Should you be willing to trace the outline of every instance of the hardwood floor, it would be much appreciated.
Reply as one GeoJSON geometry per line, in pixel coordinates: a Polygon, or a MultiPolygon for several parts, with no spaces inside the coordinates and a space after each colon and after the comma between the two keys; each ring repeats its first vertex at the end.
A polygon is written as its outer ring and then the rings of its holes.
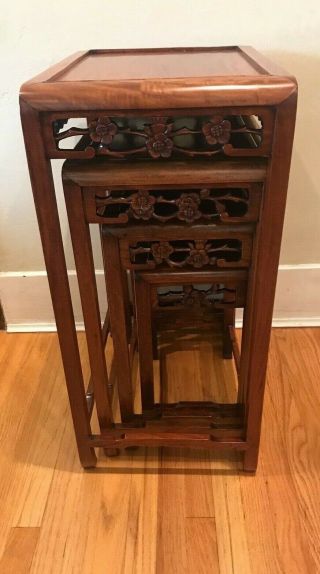
{"type": "MultiPolygon", "coordinates": [[[[319,574],[320,568],[320,329],[273,329],[270,356],[259,469],[256,476],[244,475],[236,455],[210,454],[202,451],[142,449],[128,450],[119,457],[106,459],[101,454],[96,472],[84,472],[80,467],[76,452],[56,334],[0,334],[0,439],[0,574],[178,574],[182,573],[201,574],[319,574]]],[[[162,367],[167,383],[167,397],[179,399],[180,390],[191,401],[197,391],[199,398],[211,398],[207,380],[223,381],[222,372],[230,375],[231,361],[213,362],[215,341],[207,338],[178,356],[178,342],[166,341],[162,367]],[[168,383],[175,379],[175,393],[168,383]]],[[[220,384],[214,388],[225,398],[234,396],[234,390],[220,384]]],[[[82,333],[80,339],[84,356],[84,367],[87,372],[84,338],[82,333]]]]}

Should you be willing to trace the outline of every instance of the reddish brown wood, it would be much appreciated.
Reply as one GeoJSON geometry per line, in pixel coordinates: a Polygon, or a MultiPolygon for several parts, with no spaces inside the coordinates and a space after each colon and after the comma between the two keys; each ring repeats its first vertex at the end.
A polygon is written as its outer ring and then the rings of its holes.
{"type": "Polygon", "coordinates": [[[215,436],[214,430],[210,433],[206,432],[199,433],[193,432],[181,432],[180,428],[178,432],[162,432],[158,429],[150,434],[149,430],[135,429],[129,429],[113,438],[112,433],[107,437],[93,435],[85,441],[86,445],[91,447],[112,448],[127,448],[133,446],[167,447],[174,448],[192,448],[210,450],[217,450],[234,449],[238,451],[246,451],[247,447],[247,443],[242,438],[232,437],[223,439],[215,436]]]}
{"type": "Polygon", "coordinates": [[[44,123],[43,127],[47,143],[52,154],[55,158],[67,152],[69,157],[84,157],[103,156],[107,159],[123,159],[146,158],[150,160],[173,159],[181,157],[218,159],[223,156],[262,157],[270,154],[272,138],[273,114],[269,109],[259,108],[259,116],[250,110],[250,115],[246,114],[243,108],[231,112],[230,109],[212,111],[208,109],[209,117],[193,112],[190,117],[181,118],[179,114],[166,117],[155,115],[151,117],[131,117],[129,126],[125,112],[121,115],[116,111],[112,117],[97,111],[96,115],[87,117],[86,127],[78,127],[72,118],[62,118],[55,115],[51,115],[51,124],[44,123]],[[69,147],[74,136],[81,136],[81,142],[76,151],[69,147]]]}
{"type": "Polygon", "coordinates": [[[244,226],[240,229],[230,228],[217,228],[206,226],[195,225],[191,228],[170,225],[165,227],[151,226],[145,227],[139,226],[127,228],[125,232],[119,228],[113,228],[111,232],[118,236],[123,234],[125,239],[120,239],[120,253],[122,264],[125,268],[137,270],[162,268],[185,269],[220,268],[224,267],[241,268],[246,267],[251,263],[252,235],[251,229],[244,226]]]}
{"type": "Polygon", "coordinates": [[[131,368],[129,350],[128,344],[130,340],[130,334],[128,331],[128,326],[125,299],[123,272],[121,267],[118,242],[112,235],[103,236],[102,246],[106,275],[106,285],[108,298],[110,317],[112,338],[113,338],[115,361],[117,366],[118,390],[121,415],[123,421],[130,419],[133,415],[133,393],[131,377],[131,368]]]}
{"type": "Polygon", "coordinates": [[[295,122],[297,95],[294,94],[278,107],[275,129],[273,149],[273,160],[270,164],[266,184],[263,209],[261,213],[261,220],[258,228],[254,262],[252,266],[249,282],[247,309],[245,314],[244,333],[245,338],[243,342],[246,351],[241,372],[242,379],[241,384],[245,389],[245,403],[247,407],[247,433],[248,449],[244,458],[244,469],[248,471],[255,471],[257,466],[261,428],[261,424],[269,342],[271,330],[272,316],[283,225],[295,122]]]}
{"type": "MultiPolygon", "coordinates": [[[[88,221],[100,224],[122,224],[150,221],[150,223],[175,223],[179,222],[192,223],[210,222],[214,224],[227,224],[253,222],[258,219],[262,190],[262,184],[229,184],[229,186],[225,184],[218,186],[210,186],[199,188],[194,186],[189,189],[174,186],[158,188],[147,188],[141,185],[130,190],[125,189],[121,190],[110,186],[104,190],[100,187],[84,188],[84,197],[86,216],[88,221]]],[[[146,173],[150,172],[147,164],[146,173]]]]}
{"type": "MultiPolygon", "coordinates": [[[[236,335],[235,330],[234,324],[232,325],[233,324],[229,325],[229,338],[231,346],[232,353],[234,358],[236,370],[238,370],[237,371],[238,376],[240,372],[241,358],[241,354],[239,346],[236,335]]],[[[234,316],[233,319],[234,321],[234,316]]]]}
{"type": "Polygon", "coordinates": [[[129,286],[129,281],[131,280],[130,273],[129,275],[125,269],[122,274],[122,279],[123,285],[122,285],[124,301],[125,311],[126,323],[126,327],[127,333],[128,341],[129,343],[131,339],[132,329],[132,305],[130,301],[129,286]]]}
{"type": "MultiPolygon", "coordinates": [[[[226,187],[232,187],[236,184],[240,186],[264,181],[266,176],[268,163],[265,159],[260,158],[250,159],[244,158],[240,160],[231,159],[227,162],[218,160],[213,163],[202,159],[196,161],[184,160],[154,163],[143,160],[138,162],[122,162],[119,170],[119,162],[111,161],[107,162],[108,170],[107,189],[125,189],[154,187],[158,189],[180,187],[187,188],[215,185],[226,187]]],[[[68,177],[80,186],[85,188],[89,186],[103,188],[106,184],[106,160],[99,159],[91,162],[80,160],[68,160],[68,177]]]]}
{"type": "MultiPolygon", "coordinates": [[[[246,282],[248,275],[248,271],[245,269],[231,269],[218,269],[214,271],[202,270],[200,274],[194,271],[195,270],[189,271],[179,270],[181,271],[172,270],[166,274],[166,284],[169,285],[190,284],[197,283],[217,283],[215,282],[224,283],[235,283],[246,282]]],[[[160,285],[163,281],[163,275],[161,271],[155,270],[151,272],[141,270],[139,273],[143,279],[152,285],[160,285]]]]}
{"type": "Polygon", "coordinates": [[[227,359],[232,358],[233,354],[233,348],[232,339],[230,335],[230,327],[234,327],[235,323],[235,305],[234,307],[226,308],[224,310],[224,324],[223,347],[223,357],[227,359]]]}
{"type": "Polygon", "coordinates": [[[70,60],[44,72],[23,85],[21,89],[21,97],[35,108],[43,111],[94,110],[103,110],[107,101],[110,109],[124,109],[128,110],[166,108],[206,108],[212,106],[213,101],[215,107],[232,105],[249,106],[277,105],[289,97],[296,89],[294,79],[256,52],[234,46],[219,48],[176,48],[152,50],[90,50],[84,53],[74,55],[74,61],[70,60]]]}
{"type": "MultiPolygon", "coordinates": [[[[154,329],[152,326],[152,321],[151,308],[158,308],[155,304],[149,306],[147,302],[153,299],[150,287],[154,285],[154,279],[157,285],[162,287],[166,286],[170,278],[170,272],[161,271],[153,278],[154,273],[135,273],[134,280],[139,348],[139,357],[141,381],[142,401],[143,408],[150,408],[153,402],[153,347],[154,329]]],[[[238,278],[233,285],[227,282],[225,284],[227,288],[224,300],[227,306],[230,299],[230,287],[234,285],[235,294],[232,294],[234,302],[233,307],[225,307],[224,312],[223,347],[223,357],[228,358],[234,356],[237,372],[239,371],[240,359],[240,354],[234,334],[235,305],[241,307],[241,300],[243,279],[238,278]],[[237,295],[237,287],[240,286],[240,299],[237,295]]],[[[175,280],[177,285],[187,285],[204,282],[202,271],[185,274],[184,272],[175,273],[175,280]]],[[[172,323],[174,328],[179,328],[179,324],[175,316],[172,323]]],[[[189,323],[192,319],[192,312],[190,315],[190,304],[187,305],[189,317],[189,323]]],[[[211,276],[216,283],[217,279],[213,272],[211,276]]],[[[195,320],[198,321],[199,317],[198,311],[195,315],[195,320]]],[[[223,308],[223,301],[219,304],[223,308]]],[[[177,310],[177,306],[170,311],[177,310]]],[[[188,317],[186,323],[188,323],[188,317]]]]}
{"type": "MultiPolygon", "coordinates": [[[[95,465],[94,448],[137,445],[194,446],[201,448],[234,448],[245,450],[244,469],[252,472],[257,466],[264,389],[271,321],[295,118],[297,88],[295,79],[250,48],[228,47],[224,48],[189,48],[146,50],[93,50],[75,55],[25,84],[21,89],[21,114],[30,173],[50,286],[79,452],[83,466],[95,465]],[[84,189],[84,214],[87,222],[106,223],[97,211],[103,205],[96,197],[96,189],[131,190],[141,195],[133,200],[135,215],[143,213],[145,191],[160,190],[164,197],[173,189],[183,188],[184,197],[177,204],[180,225],[165,225],[153,230],[148,241],[160,243],[187,239],[186,226],[192,226],[192,240],[205,241],[227,234],[241,241],[244,248],[241,263],[247,268],[198,268],[199,282],[236,281],[238,303],[246,301],[239,371],[239,402],[246,409],[241,429],[213,429],[211,433],[195,432],[177,422],[178,432],[155,426],[153,430],[129,428],[122,437],[110,430],[102,437],[92,436],[80,363],[61,235],[49,159],[58,157],[78,159],[68,163],[68,178],[84,189]],[[241,187],[248,189],[251,204],[248,217],[235,220],[219,215],[219,229],[210,217],[206,238],[198,220],[197,201],[191,194],[206,187],[223,189],[241,187]],[[125,130],[143,132],[143,153],[148,154],[149,160],[119,162],[112,160],[117,132],[129,137],[125,130]],[[245,116],[246,137],[253,147],[236,148],[232,123],[234,115],[245,116]],[[184,159],[173,159],[184,137],[201,139],[200,149],[192,145],[183,149],[184,159]],[[68,118],[87,118],[88,124],[82,128],[62,126],[68,118]],[[82,138],[74,150],[60,148],[75,133],[82,138]],[[262,142],[257,141],[259,126],[253,116],[263,119],[262,142]],[[183,118],[191,118],[194,125],[184,123],[183,118]],[[220,150],[229,158],[221,161],[220,150]],[[89,162],[98,153],[104,157],[89,162]]],[[[124,419],[133,420],[132,396],[128,345],[131,318],[122,266],[129,267],[132,242],[145,241],[146,226],[126,227],[116,231],[116,224],[112,230],[110,253],[105,262],[108,274],[110,308],[117,309],[111,321],[120,367],[119,391],[124,419]]],[[[167,286],[192,283],[194,267],[177,270],[169,266],[166,270],[167,286]]],[[[153,272],[138,271],[149,290],[164,280],[162,263],[153,272]]],[[[233,338],[227,339],[227,327],[233,320],[230,309],[225,315],[225,351],[237,353],[233,338]]],[[[100,424],[107,429],[112,420],[110,408],[100,412],[100,424]]],[[[136,157],[135,143],[132,149],[126,148],[123,157],[136,157]]],[[[94,331],[100,337],[95,313],[94,331]]],[[[95,301],[91,286],[87,291],[95,301]]],[[[102,409],[103,401],[95,396],[102,409]]]]}
{"type": "Polygon", "coordinates": [[[154,403],[154,388],[153,365],[153,334],[152,325],[151,302],[151,290],[149,284],[138,277],[135,281],[135,298],[136,316],[138,340],[140,377],[142,406],[143,410],[151,408],[154,403]]]}
{"type": "MultiPolygon", "coordinates": [[[[66,266],[51,168],[49,160],[45,157],[45,153],[40,126],[39,114],[22,101],[21,106],[21,117],[33,194],[34,198],[49,283],[59,339],[70,404],[80,459],[82,464],[86,468],[95,466],[96,460],[94,449],[89,447],[83,439],[91,433],[89,412],[87,408],[83,377],[80,360],[66,266]]],[[[109,421],[109,413],[105,412],[105,419],[106,425],[109,421]]]]}
{"type": "Polygon", "coordinates": [[[108,394],[108,380],[101,326],[101,320],[98,299],[89,226],[85,219],[82,202],[81,188],[71,182],[64,181],[64,190],[71,237],[76,266],[87,340],[88,350],[90,360],[92,380],[99,424],[102,432],[112,425],[112,412],[108,394]]]}

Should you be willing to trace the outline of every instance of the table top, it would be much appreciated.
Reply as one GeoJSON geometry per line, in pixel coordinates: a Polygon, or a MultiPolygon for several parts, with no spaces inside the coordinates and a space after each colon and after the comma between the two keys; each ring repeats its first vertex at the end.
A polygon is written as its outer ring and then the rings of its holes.
{"type": "Polygon", "coordinates": [[[250,47],[229,46],[228,47],[148,49],[140,50],[91,50],[74,54],[23,85],[20,92],[21,98],[36,109],[52,111],[58,110],[125,109],[143,109],[208,107],[226,105],[265,105],[276,104],[287,98],[297,87],[294,78],[250,47]]]}

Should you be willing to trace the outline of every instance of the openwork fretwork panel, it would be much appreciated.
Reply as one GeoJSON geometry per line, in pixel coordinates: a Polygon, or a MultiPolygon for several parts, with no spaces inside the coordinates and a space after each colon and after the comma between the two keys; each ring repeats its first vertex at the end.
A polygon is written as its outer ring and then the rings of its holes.
{"type": "Polygon", "coordinates": [[[255,114],[248,110],[213,110],[206,115],[179,117],[121,117],[101,112],[95,116],[91,113],[87,118],[78,118],[60,117],[56,114],[52,114],[51,126],[45,126],[45,133],[53,157],[84,157],[105,156],[111,159],[148,158],[152,160],[165,160],[178,157],[204,157],[211,158],[217,156],[268,155],[270,148],[270,140],[272,129],[273,117],[269,110],[259,108],[259,114],[255,114]],[[71,154],[66,153],[73,151],[75,138],[82,138],[82,144],[71,154]]]}
{"type": "Polygon", "coordinates": [[[180,221],[186,223],[203,222],[208,221],[216,223],[224,223],[256,221],[258,217],[261,193],[261,189],[257,186],[230,188],[225,187],[217,188],[189,189],[168,189],[160,190],[148,189],[126,190],[87,190],[84,196],[88,221],[92,222],[112,224],[125,224],[130,221],[153,222],[167,223],[180,221]]]}
{"type": "Polygon", "coordinates": [[[140,241],[134,242],[121,241],[121,254],[124,267],[128,268],[137,269],[162,267],[179,268],[192,268],[196,269],[220,267],[245,267],[249,265],[251,250],[251,241],[249,237],[244,239],[230,238],[223,238],[203,240],[184,240],[162,241],[140,241]]]}
{"type": "Polygon", "coordinates": [[[167,289],[159,288],[156,293],[155,304],[155,309],[162,309],[167,311],[180,309],[184,308],[189,309],[199,308],[218,309],[229,307],[240,307],[244,305],[245,301],[245,282],[240,282],[237,284],[227,284],[219,283],[208,285],[193,285],[173,286],[167,289]]]}

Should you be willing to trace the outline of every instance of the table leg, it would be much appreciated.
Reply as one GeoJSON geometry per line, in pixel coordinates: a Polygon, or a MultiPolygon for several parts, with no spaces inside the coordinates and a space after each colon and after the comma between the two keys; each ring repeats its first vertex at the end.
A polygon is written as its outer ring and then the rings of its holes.
{"type": "Polygon", "coordinates": [[[125,301],[123,274],[123,270],[121,264],[118,241],[117,238],[102,230],[101,235],[106,281],[106,285],[111,327],[118,384],[118,389],[121,417],[123,422],[130,420],[133,416],[134,412],[133,407],[133,397],[131,369],[128,344],[129,338],[127,330],[127,317],[125,301]]]}
{"type": "Polygon", "coordinates": [[[39,114],[31,108],[22,100],[20,104],[21,110],[21,118],[31,181],[42,244],[55,317],[71,410],[80,459],[82,464],[85,468],[95,466],[96,458],[94,449],[85,444],[85,439],[91,435],[90,421],[86,401],[83,377],[81,366],[69,286],[55,193],[50,162],[46,157],[42,135],[39,114]]]}
{"type": "Polygon", "coordinates": [[[149,284],[141,278],[138,273],[135,276],[135,299],[137,327],[139,358],[139,364],[141,388],[142,409],[144,410],[152,408],[154,404],[154,384],[153,361],[153,346],[151,300],[151,288],[149,284]]]}
{"type": "Polygon", "coordinates": [[[230,335],[230,326],[234,327],[235,323],[235,308],[233,307],[230,308],[226,307],[223,311],[223,358],[227,359],[231,359],[233,355],[233,348],[232,341],[230,335]]]}
{"type": "Polygon", "coordinates": [[[151,292],[150,303],[151,307],[152,329],[152,336],[153,354],[153,358],[154,360],[158,360],[159,356],[158,351],[158,340],[156,324],[155,315],[154,309],[156,308],[158,300],[158,294],[157,287],[155,286],[151,286],[151,292]]]}
{"type": "Polygon", "coordinates": [[[89,225],[86,220],[83,205],[81,188],[72,182],[64,180],[64,189],[67,211],[79,286],[84,319],[95,401],[100,428],[102,433],[111,426],[112,418],[112,413],[107,389],[108,379],[101,325],[101,320],[96,283],[94,263],[92,249],[89,225]]]}
{"type": "Polygon", "coordinates": [[[258,458],[264,395],[269,343],[271,331],[273,307],[276,284],[288,180],[290,165],[296,103],[296,94],[294,93],[278,108],[274,134],[273,159],[267,178],[264,193],[263,214],[258,226],[253,255],[253,263],[249,278],[247,304],[244,317],[242,353],[240,372],[240,385],[243,391],[246,414],[246,438],[249,446],[244,455],[244,470],[252,472],[256,470],[258,458]]]}
{"type": "Polygon", "coordinates": [[[132,307],[130,299],[129,288],[129,280],[130,282],[132,277],[128,276],[126,269],[122,271],[123,283],[123,289],[125,309],[126,319],[126,325],[128,337],[128,345],[130,342],[132,331],[132,307]]]}

